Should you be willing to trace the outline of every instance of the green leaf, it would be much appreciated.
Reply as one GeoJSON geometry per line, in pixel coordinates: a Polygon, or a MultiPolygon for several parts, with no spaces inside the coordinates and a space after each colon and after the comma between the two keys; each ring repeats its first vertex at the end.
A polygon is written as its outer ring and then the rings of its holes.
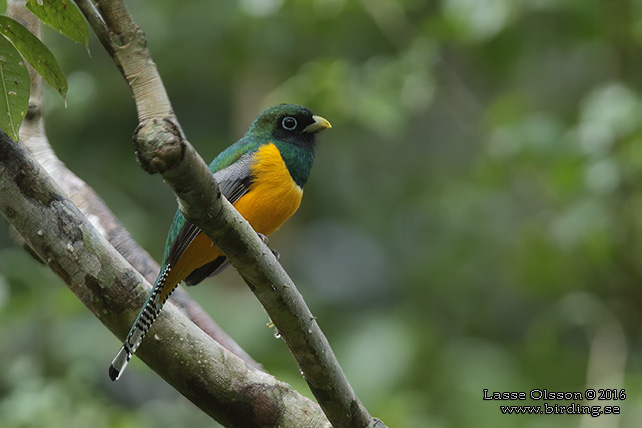
{"type": "Polygon", "coordinates": [[[18,132],[20,125],[26,114],[28,107],[30,88],[30,78],[25,63],[16,48],[4,37],[0,36],[0,128],[8,134],[14,141],[18,141],[18,132]]]}
{"type": "Polygon", "coordinates": [[[18,22],[6,16],[0,16],[0,33],[8,37],[20,53],[45,80],[50,85],[64,97],[65,97],[67,89],[67,82],[64,74],[50,50],[33,34],[18,22]]]}
{"type": "Polygon", "coordinates": [[[0,0],[0,14],[2,14],[6,13],[7,3],[7,1],[5,0],[0,0]]]}
{"type": "Polygon", "coordinates": [[[43,22],[76,42],[83,45],[88,49],[88,42],[89,34],[86,22],[82,14],[74,3],[70,0],[27,0],[27,8],[43,22]]]}

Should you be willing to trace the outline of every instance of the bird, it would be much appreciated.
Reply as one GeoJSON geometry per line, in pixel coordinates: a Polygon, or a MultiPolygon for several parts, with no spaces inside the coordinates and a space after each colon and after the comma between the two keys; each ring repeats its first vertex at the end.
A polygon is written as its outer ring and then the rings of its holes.
{"type": "MultiPolygon", "coordinates": [[[[221,192],[261,237],[266,237],[281,227],[285,221],[297,211],[302,199],[303,187],[308,179],[314,159],[318,132],[331,128],[330,122],[322,117],[315,115],[307,108],[294,104],[280,104],[265,109],[256,117],[243,137],[220,153],[209,165],[221,192]]],[[[219,273],[229,265],[227,257],[197,226],[189,222],[178,209],[169,230],[159,273],[152,289],[109,369],[109,375],[112,381],[118,380],[170,295],[182,280],[188,286],[198,284],[205,279],[219,273]]]]}

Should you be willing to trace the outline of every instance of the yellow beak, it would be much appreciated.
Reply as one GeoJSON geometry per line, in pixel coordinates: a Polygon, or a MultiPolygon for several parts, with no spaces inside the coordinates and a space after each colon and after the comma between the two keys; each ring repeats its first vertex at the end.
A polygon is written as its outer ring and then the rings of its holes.
{"type": "Polygon", "coordinates": [[[330,122],[321,116],[313,115],[314,123],[311,124],[304,128],[303,132],[312,133],[320,131],[325,129],[332,128],[330,122]]]}

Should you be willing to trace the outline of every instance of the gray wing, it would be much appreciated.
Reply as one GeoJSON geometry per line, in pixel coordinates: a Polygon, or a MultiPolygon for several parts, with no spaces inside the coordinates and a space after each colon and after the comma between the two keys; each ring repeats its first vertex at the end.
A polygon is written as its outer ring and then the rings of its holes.
{"type": "MultiPolygon", "coordinates": [[[[218,184],[222,194],[233,204],[244,195],[246,194],[253,180],[250,169],[253,153],[249,153],[244,155],[231,165],[221,170],[214,173],[214,177],[218,184]]],[[[230,263],[224,255],[210,262],[196,269],[185,278],[185,283],[190,286],[198,284],[208,277],[221,273],[230,263]]],[[[201,232],[199,228],[188,221],[186,221],[175,242],[180,242],[183,248],[187,248],[190,242],[201,232]]]]}
{"type": "Polygon", "coordinates": [[[231,165],[221,170],[214,173],[214,177],[217,182],[222,193],[230,203],[234,204],[241,197],[246,194],[252,182],[253,178],[251,174],[250,168],[253,157],[253,153],[249,153],[242,156],[235,162],[231,165]]]}

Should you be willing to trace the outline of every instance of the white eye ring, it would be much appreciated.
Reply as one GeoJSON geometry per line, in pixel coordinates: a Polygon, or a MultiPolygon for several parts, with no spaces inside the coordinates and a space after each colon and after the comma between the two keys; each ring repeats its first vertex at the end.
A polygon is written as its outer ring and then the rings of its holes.
{"type": "Polygon", "coordinates": [[[286,130],[294,130],[297,126],[297,120],[293,117],[285,117],[282,121],[282,127],[286,130]]]}

